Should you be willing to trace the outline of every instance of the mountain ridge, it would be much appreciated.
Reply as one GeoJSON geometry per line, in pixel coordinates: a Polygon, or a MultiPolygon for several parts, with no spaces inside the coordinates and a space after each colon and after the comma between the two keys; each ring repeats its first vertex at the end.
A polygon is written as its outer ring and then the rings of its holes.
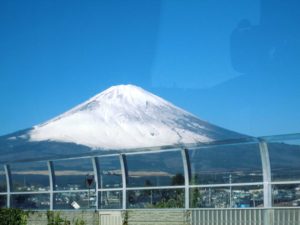
{"type": "Polygon", "coordinates": [[[38,157],[46,157],[53,158],[73,155],[88,154],[93,150],[98,150],[106,152],[110,152],[146,148],[164,148],[164,146],[183,146],[187,144],[198,144],[233,139],[237,139],[249,137],[214,125],[200,119],[188,112],[157,96],[139,87],[132,85],[118,85],[107,89],[82,103],[54,118],[30,128],[5,135],[0,137],[0,152],[3,161],[28,159],[38,157]]]}
{"type": "Polygon", "coordinates": [[[133,148],[158,146],[180,144],[184,143],[209,142],[218,139],[218,136],[238,136],[238,134],[218,127],[201,120],[192,114],[141,88],[133,85],[120,85],[113,86],[96,95],[83,103],[60,115],[42,124],[33,127],[33,130],[29,133],[30,141],[43,141],[47,140],[52,141],[71,142],[88,146],[94,149],[110,149],[133,148]]]}

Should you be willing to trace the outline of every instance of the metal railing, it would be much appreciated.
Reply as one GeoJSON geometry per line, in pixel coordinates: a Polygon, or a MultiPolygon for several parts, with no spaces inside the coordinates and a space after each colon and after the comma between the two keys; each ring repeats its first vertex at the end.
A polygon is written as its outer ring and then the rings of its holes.
{"type": "MultiPolygon", "coordinates": [[[[10,166],[16,163],[24,163],[24,161],[6,163],[2,165],[5,176],[6,191],[0,192],[0,198],[5,199],[5,207],[12,207],[12,197],[21,195],[25,196],[45,194],[49,195],[49,200],[47,208],[51,210],[55,209],[56,195],[67,193],[86,193],[91,190],[87,188],[82,188],[70,190],[59,190],[56,188],[54,163],[61,160],[76,159],[89,159],[92,165],[94,177],[95,186],[92,190],[95,195],[91,209],[103,209],[102,201],[99,201],[103,193],[116,192],[120,193],[119,199],[114,199],[114,201],[119,202],[120,206],[115,208],[124,210],[130,208],[132,208],[129,203],[130,197],[128,193],[134,190],[139,196],[143,192],[149,195],[153,192],[158,191],[178,191],[177,195],[179,195],[179,189],[183,194],[183,199],[179,205],[169,206],[164,207],[187,209],[203,206],[193,206],[191,202],[193,201],[191,194],[192,190],[199,191],[207,191],[206,195],[211,197],[211,188],[229,195],[230,203],[222,207],[229,208],[237,207],[231,203],[232,197],[232,188],[255,187],[262,187],[263,198],[262,199],[262,204],[252,206],[248,205],[238,207],[252,207],[269,208],[275,206],[272,196],[273,185],[288,185],[299,184],[299,188],[295,187],[296,192],[289,195],[300,195],[300,178],[296,177],[294,180],[280,181],[272,181],[272,171],[269,150],[269,143],[281,143],[287,141],[300,140],[300,134],[293,134],[287,135],[253,138],[242,140],[231,140],[206,144],[197,145],[171,146],[167,149],[161,149],[155,148],[154,150],[149,148],[131,151],[130,150],[119,153],[101,155],[73,156],[69,158],[45,160],[27,160],[26,163],[43,162],[47,163],[49,182],[49,190],[33,190],[19,191],[13,189],[13,181],[12,172],[10,166]],[[201,184],[192,182],[193,175],[191,169],[190,150],[197,151],[223,146],[242,146],[249,144],[257,144],[259,149],[261,165],[262,180],[258,182],[238,182],[234,183],[230,182],[201,184]],[[173,152],[180,153],[182,162],[183,174],[182,174],[184,182],[179,184],[150,186],[145,185],[141,186],[129,186],[128,181],[131,172],[128,168],[127,157],[136,155],[151,156],[147,154],[158,154],[167,152],[173,152]],[[99,169],[103,165],[99,165],[98,159],[104,157],[119,157],[120,170],[120,174],[122,182],[121,187],[111,187],[107,188],[100,185],[101,177],[99,173],[99,169]],[[221,188],[226,188],[220,191],[221,188]]],[[[293,196],[288,196],[289,192],[287,191],[282,198],[282,202],[287,201],[292,201],[293,196]]],[[[198,194],[199,199],[205,192],[198,194]]],[[[156,205],[147,204],[151,208],[156,205]]],[[[132,207],[139,208],[138,204],[132,207]]],[[[90,202],[90,195],[88,200],[90,202]]],[[[215,205],[214,207],[220,207],[215,205]]]]}

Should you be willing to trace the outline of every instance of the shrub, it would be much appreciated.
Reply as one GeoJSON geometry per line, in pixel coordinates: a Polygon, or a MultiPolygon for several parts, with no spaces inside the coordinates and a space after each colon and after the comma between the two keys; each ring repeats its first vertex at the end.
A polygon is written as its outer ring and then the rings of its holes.
{"type": "Polygon", "coordinates": [[[27,224],[28,212],[26,212],[20,209],[7,208],[3,208],[1,209],[0,210],[0,225],[25,225],[27,224]]]}

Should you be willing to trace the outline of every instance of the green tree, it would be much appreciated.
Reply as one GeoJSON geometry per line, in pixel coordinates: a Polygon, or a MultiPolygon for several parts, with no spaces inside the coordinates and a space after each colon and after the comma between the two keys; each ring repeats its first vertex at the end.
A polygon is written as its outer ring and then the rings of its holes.
{"type": "Polygon", "coordinates": [[[183,175],[181,173],[177,173],[176,175],[172,177],[172,185],[184,185],[185,180],[183,175]]]}

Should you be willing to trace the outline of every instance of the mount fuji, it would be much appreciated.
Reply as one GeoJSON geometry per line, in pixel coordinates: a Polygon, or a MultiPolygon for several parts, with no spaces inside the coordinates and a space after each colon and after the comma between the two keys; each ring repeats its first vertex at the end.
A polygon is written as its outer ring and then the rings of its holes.
{"type": "Polygon", "coordinates": [[[204,143],[228,139],[242,138],[247,136],[211,124],[200,119],[188,112],[153,94],[139,87],[132,85],[120,85],[111,87],[70,110],[44,123],[35,126],[29,129],[0,137],[0,154],[8,160],[7,156],[20,158],[19,152],[30,154],[21,158],[29,158],[37,155],[41,157],[57,156],[87,152],[94,150],[112,151],[115,150],[173,145],[196,143],[204,143]]]}

